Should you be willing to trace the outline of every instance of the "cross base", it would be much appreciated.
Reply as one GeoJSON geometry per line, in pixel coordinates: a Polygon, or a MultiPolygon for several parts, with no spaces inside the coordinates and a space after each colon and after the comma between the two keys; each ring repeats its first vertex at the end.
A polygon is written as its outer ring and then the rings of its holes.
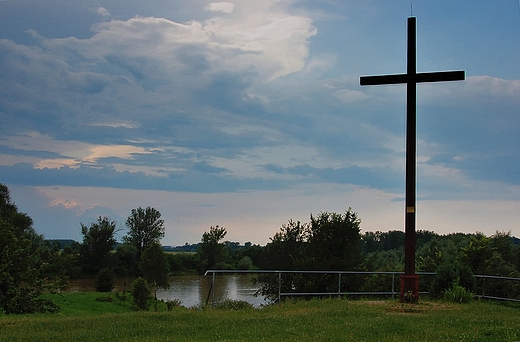
{"type": "Polygon", "coordinates": [[[401,275],[400,280],[400,303],[418,303],[419,295],[418,274],[412,275],[401,275]]]}

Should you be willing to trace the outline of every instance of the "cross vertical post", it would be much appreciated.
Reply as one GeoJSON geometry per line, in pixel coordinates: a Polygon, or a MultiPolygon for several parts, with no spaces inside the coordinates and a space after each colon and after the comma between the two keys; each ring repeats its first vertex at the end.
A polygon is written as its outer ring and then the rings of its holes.
{"type": "Polygon", "coordinates": [[[408,36],[407,45],[407,74],[372,76],[362,76],[360,79],[360,86],[369,85],[400,84],[406,83],[407,87],[406,143],[406,179],[405,202],[405,264],[404,275],[401,276],[401,302],[417,302],[419,293],[418,286],[418,277],[415,272],[416,226],[416,118],[417,99],[416,94],[416,84],[424,82],[456,81],[465,79],[465,71],[455,71],[424,73],[417,73],[416,66],[416,17],[409,17],[407,32],[408,36]]]}
{"type": "Polygon", "coordinates": [[[407,87],[407,105],[406,128],[406,166],[405,223],[405,266],[404,275],[401,279],[402,286],[401,295],[401,301],[405,300],[404,296],[412,292],[414,298],[408,298],[415,302],[418,300],[418,278],[415,274],[415,260],[416,238],[415,234],[416,218],[415,210],[416,204],[416,110],[417,106],[416,81],[416,17],[410,17],[408,21],[407,76],[408,74],[407,87]]]}

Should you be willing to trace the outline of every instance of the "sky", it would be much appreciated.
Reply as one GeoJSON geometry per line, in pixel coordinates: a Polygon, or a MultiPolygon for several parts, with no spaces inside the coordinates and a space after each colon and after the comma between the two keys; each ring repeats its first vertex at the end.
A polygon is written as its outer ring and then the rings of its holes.
{"type": "Polygon", "coordinates": [[[50,239],[82,239],[80,223],[88,225],[104,215],[117,222],[119,239],[126,234],[125,221],[133,208],[150,206],[160,211],[167,230],[162,245],[179,245],[200,242],[202,233],[217,225],[227,228],[226,240],[264,244],[289,220],[306,222],[321,212],[344,213],[350,206],[362,220],[361,231],[404,230],[406,85],[360,87],[359,76],[406,73],[406,26],[409,15],[417,17],[417,72],[466,70],[466,81],[417,85],[417,229],[446,234],[458,232],[493,234],[500,230],[520,237],[520,6],[517,0],[413,0],[232,0],[224,2],[201,0],[45,0],[0,0],[0,182],[10,187],[12,201],[33,219],[36,231],[50,239]]]}

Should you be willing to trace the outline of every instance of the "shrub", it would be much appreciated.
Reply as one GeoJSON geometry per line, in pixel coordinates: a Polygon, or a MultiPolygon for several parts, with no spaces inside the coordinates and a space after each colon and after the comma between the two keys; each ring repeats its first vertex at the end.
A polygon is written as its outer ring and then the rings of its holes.
{"type": "Polygon", "coordinates": [[[123,292],[116,291],[115,294],[116,298],[120,301],[120,305],[121,304],[127,300],[127,291],[123,291],[123,292]]]}
{"type": "Polygon", "coordinates": [[[438,267],[430,288],[430,296],[433,298],[441,298],[447,290],[451,290],[454,283],[470,292],[475,291],[476,287],[476,281],[473,274],[468,266],[455,263],[446,262],[438,267]]]}
{"type": "Polygon", "coordinates": [[[445,291],[444,294],[444,299],[451,302],[458,303],[466,303],[470,302],[473,298],[474,295],[468,290],[462,286],[459,285],[458,282],[454,282],[451,289],[445,291]]]}
{"type": "Polygon", "coordinates": [[[96,281],[96,291],[101,292],[111,292],[114,287],[115,278],[114,274],[112,270],[108,268],[103,268],[105,269],[100,270],[97,276],[96,281]]]}
{"type": "Polygon", "coordinates": [[[178,299],[172,299],[174,300],[169,299],[165,301],[165,303],[167,306],[167,311],[172,311],[173,307],[178,307],[182,305],[182,301],[178,299]]]}
{"type": "Polygon", "coordinates": [[[437,268],[430,290],[430,296],[433,298],[441,298],[445,291],[451,288],[453,284],[457,278],[457,274],[453,265],[449,263],[445,263],[437,268]]]}
{"type": "Polygon", "coordinates": [[[147,301],[151,298],[150,293],[150,289],[148,284],[144,278],[138,277],[132,284],[132,291],[131,293],[133,298],[133,302],[132,309],[137,310],[148,310],[150,305],[147,301]]]}

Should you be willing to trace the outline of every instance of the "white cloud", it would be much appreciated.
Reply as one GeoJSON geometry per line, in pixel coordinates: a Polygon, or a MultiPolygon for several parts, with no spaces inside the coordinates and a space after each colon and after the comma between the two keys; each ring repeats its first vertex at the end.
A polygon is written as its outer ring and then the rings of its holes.
{"type": "MultiPolygon", "coordinates": [[[[231,16],[223,17],[214,17],[204,21],[193,20],[186,23],[178,23],[164,18],[148,17],[137,17],[127,20],[114,20],[97,24],[93,28],[95,35],[88,39],[72,38],[47,40],[45,44],[47,48],[71,56],[71,51],[79,53],[89,60],[89,64],[103,62],[107,57],[116,56],[130,65],[135,65],[135,58],[145,58],[139,61],[139,69],[155,76],[169,76],[182,71],[201,58],[206,61],[206,65],[211,71],[248,72],[252,69],[259,73],[262,80],[270,80],[303,70],[309,49],[309,38],[317,33],[310,18],[292,14],[287,10],[284,1],[243,1],[235,5],[231,16]]],[[[214,3],[209,8],[230,10],[232,3],[214,3]]],[[[209,70],[199,69],[200,74],[209,70]]]]}
{"type": "Polygon", "coordinates": [[[441,84],[420,84],[419,101],[426,101],[426,103],[435,103],[442,99],[443,103],[452,104],[456,101],[466,103],[467,105],[497,103],[509,102],[513,104],[520,105],[520,80],[508,80],[496,77],[486,76],[469,76],[465,81],[457,82],[449,82],[441,84]]]}
{"type": "Polygon", "coordinates": [[[47,159],[39,160],[38,162],[34,163],[35,168],[40,169],[48,168],[53,169],[59,169],[63,167],[68,167],[74,169],[79,168],[80,166],[80,160],[76,159],[66,158],[55,158],[51,159],[47,159]]]}
{"type": "Polygon", "coordinates": [[[205,9],[210,11],[217,12],[221,12],[225,13],[230,14],[233,12],[235,6],[233,3],[229,2],[217,2],[213,3],[210,3],[205,9]]]}
{"type": "Polygon", "coordinates": [[[98,14],[104,17],[106,17],[110,16],[110,12],[105,8],[103,7],[99,7],[96,11],[98,14]]]}
{"type": "Polygon", "coordinates": [[[81,203],[73,199],[69,199],[55,198],[50,204],[51,208],[53,206],[58,206],[60,205],[67,209],[75,208],[79,208],[81,207],[81,203]]]}
{"type": "Polygon", "coordinates": [[[35,167],[40,168],[59,168],[66,166],[74,168],[78,167],[82,163],[96,163],[99,159],[113,157],[123,159],[133,159],[136,154],[150,154],[153,150],[131,145],[96,145],[73,140],[65,141],[56,140],[49,136],[36,132],[28,132],[22,135],[5,137],[0,140],[0,144],[15,149],[30,151],[49,152],[59,155],[59,157],[53,158],[42,158],[37,161],[33,159],[35,167]]]}
{"type": "Polygon", "coordinates": [[[119,122],[102,122],[89,124],[89,126],[96,127],[105,127],[120,128],[135,129],[140,127],[141,126],[137,123],[133,122],[117,121],[119,122]]]}
{"type": "Polygon", "coordinates": [[[370,96],[358,90],[343,89],[335,92],[334,93],[335,96],[343,101],[347,103],[361,101],[366,99],[370,97],[370,96]]]}

